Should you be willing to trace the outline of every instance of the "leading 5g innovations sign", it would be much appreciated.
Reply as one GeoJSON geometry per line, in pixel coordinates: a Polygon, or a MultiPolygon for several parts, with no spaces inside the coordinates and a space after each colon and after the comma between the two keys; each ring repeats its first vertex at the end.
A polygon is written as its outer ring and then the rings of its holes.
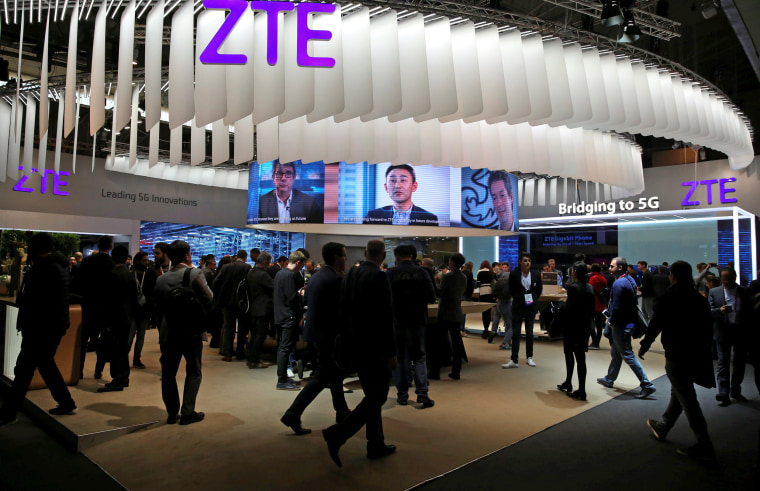
{"type": "Polygon", "coordinates": [[[247,55],[241,54],[225,54],[218,51],[244,13],[249,8],[254,11],[265,11],[267,18],[267,63],[272,66],[276,65],[278,60],[278,17],[280,12],[295,11],[297,17],[296,46],[297,64],[302,67],[335,67],[335,59],[327,57],[313,57],[308,54],[308,43],[312,40],[329,41],[332,37],[332,32],[325,30],[313,30],[308,27],[309,14],[334,13],[337,7],[333,4],[311,3],[299,3],[296,9],[294,2],[278,1],[217,0],[203,0],[203,6],[207,9],[219,9],[231,11],[225,20],[199,57],[200,62],[204,64],[247,64],[247,55]]]}

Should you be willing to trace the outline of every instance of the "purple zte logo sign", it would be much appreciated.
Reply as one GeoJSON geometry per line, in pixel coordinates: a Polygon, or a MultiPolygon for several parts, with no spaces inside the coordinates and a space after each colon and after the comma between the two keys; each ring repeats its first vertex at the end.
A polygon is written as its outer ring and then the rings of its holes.
{"type": "MultiPolygon", "coordinates": [[[[309,3],[299,3],[297,10],[293,2],[275,1],[250,1],[250,8],[255,11],[259,10],[267,12],[267,63],[273,66],[277,64],[278,54],[278,18],[279,12],[291,11],[296,10],[297,35],[296,42],[297,64],[303,67],[334,67],[335,59],[327,57],[315,57],[309,56],[307,47],[310,40],[329,40],[333,37],[331,31],[319,30],[313,30],[308,27],[308,15],[314,13],[334,13],[337,7],[331,4],[309,3]]],[[[231,11],[224,22],[199,57],[202,64],[246,64],[248,60],[245,54],[225,54],[219,53],[219,49],[248,7],[248,2],[244,0],[203,0],[203,6],[207,9],[222,9],[231,11]]]]}
{"type": "MultiPolygon", "coordinates": [[[[53,176],[53,189],[52,191],[54,195],[68,196],[70,194],[66,191],[60,190],[61,187],[69,185],[67,182],[62,180],[61,177],[71,175],[67,172],[59,172],[57,173],[53,170],[46,170],[42,172],[35,168],[31,168],[31,173],[38,173],[41,178],[40,192],[44,195],[47,191],[48,185],[48,176],[52,174],[53,176]]],[[[14,185],[13,190],[15,191],[33,193],[34,189],[30,187],[25,187],[24,184],[30,177],[26,175],[22,175],[19,181],[14,185]]],[[[23,171],[23,166],[19,166],[17,170],[23,171]]]]}
{"type": "Polygon", "coordinates": [[[696,200],[692,200],[696,191],[703,185],[706,189],[707,204],[713,204],[713,185],[718,184],[720,204],[733,203],[739,201],[735,198],[727,197],[726,194],[736,192],[735,188],[726,187],[727,183],[735,182],[737,178],[725,178],[721,179],[711,179],[699,181],[691,181],[680,183],[684,187],[689,186],[690,188],[680,205],[685,206],[696,206],[700,205],[700,201],[696,200]]]}

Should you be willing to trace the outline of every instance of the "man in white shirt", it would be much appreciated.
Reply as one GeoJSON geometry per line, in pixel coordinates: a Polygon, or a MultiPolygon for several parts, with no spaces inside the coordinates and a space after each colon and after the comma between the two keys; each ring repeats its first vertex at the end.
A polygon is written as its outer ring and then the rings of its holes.
{"type": "Polygon", "coordinates": [[[261,196],[259,200],[259,223],[322,223],[324,216],[322,206],[311,196],[293,187],[298,176],[295,162],[282,163],[278,160],[274,160],[272,178],[275,189],[261,196]]]}

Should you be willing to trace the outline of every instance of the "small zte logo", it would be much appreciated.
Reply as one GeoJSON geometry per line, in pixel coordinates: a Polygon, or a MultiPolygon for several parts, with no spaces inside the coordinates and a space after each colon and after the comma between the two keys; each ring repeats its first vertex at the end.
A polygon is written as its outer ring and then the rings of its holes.
{"type": "MultiPolygon", "coordinates": [[[[42,172],[35,168],[31,168],[31,173],[40,175],[41,179],[40,192],[43,194],[47,193],[49,181],[48,176],[53,175],[53,187],[52,191],[53,195],[68,196],[69,193],[60,189],[60,188],[69,184],[61,178],[64,176],[68,176],[71,174],[67,172],[56,172],[52,170],[45,170],[42,172]]],[[[32,188],[23,186],[31,176],[27,175],[22,175],[20,180],[13,186],[13,191],[26,192],[30,193],[36,191],[32,188]]],[[[18,170],[23,171],[23,166],[19,166],[18,170]]]]}

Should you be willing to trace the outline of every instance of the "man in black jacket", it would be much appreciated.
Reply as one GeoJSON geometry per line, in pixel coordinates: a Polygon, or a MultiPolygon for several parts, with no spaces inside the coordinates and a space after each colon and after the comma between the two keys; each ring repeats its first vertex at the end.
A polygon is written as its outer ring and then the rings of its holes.
{"type": "Polygon", "coordinates": [[[664,441],[668,432],[675,424],[682,411],[686,414],[689,424],[697,439],[697,444],[691,447],[678,449],[678,453],[703,461],[713,461],[715,457],[713,446],[707,430],[707,424],[699,405],[694,387],[694,383],[709,388],[715,387],[715,380],[712,370],[711,346],[712,342],[712,328],[710,318],[710,307],[706,299],[694,289],[691,266],[686,262],[680,260],[673,263],[670,272],[671,285],[655,306],[654,313],[638,353],[641,359],[661,332],[666,361],[665,369],[672,386],[670,401],[661,421],[651,419],[646,422],[658,441],[664,441]]]}
{"type": "MultiPolygon", "coordinates": [[[[114,264],[109,254],[113,246],[113,237],[104,234],[98,240],[97,244],[98,252],[84,258],[81,264],[78,280],[81,286],[82,297],[82,335],[80,369],[83,376],[86,352],[96,350],[101,330],[107,325],[109,316],[108,307],[108,291],[107,286],[114,264]]],[[[95,378],[100,379],[106,361],[102,354],[98,356],[95,368],[95,378]]]]}
{"type": "Polygon", "coordinates": [[[455,380],[459,380],[460,376],[462,360],[468,361],[459,328],[463,314],[461,307],[461,303],[467,281],[460,269],[466,263],[463,255],[457,252],[451,256],[449,263],[450,272],[444,275],[441,280],[440,291],[440,298],[438,314],[438,321],[443,331],[448,331],[451,340],[452,352],[452,371],[448,376],[455,380]]]}
{"type": "Polygon", "coordinates": [[[236,292],[238,286],[252,267],[246,263],[248,253],[244,250],[239,250],[234,261],[223,266],[218,273],[213,286],[214,297],[217,301],[216,305],[221,308],[223,316],[221,347],[222,361],[231,362],[234,351],[234,341],[237,324],[238,336],[237,350],[236,354],[238,359],[245,359],[244,348],[245,338],[250,330],[248,316],[241,312],[236,301],[236,292]]]}
{"type": "MultiPolygon", "coordinates": [[[[341,288],[341,308],[346,323],[340,337],[347,335],[352,341],[342,348],[355,355],[354,360],[365,397],[351,413],[339,423],[323,430],[323,436],[327,444],[329,455],[340,468],[339,448],[366,424],[367,448],[367,459],[379,459],[396,451],[395,445],[385,445],[381,411],[389,390],[389,378],[397,363],[393,323],[392,294],[388,277],[380,268],[386,256],[384,242],[376,239],[368,242],[365,251],[366,260],[359,266],[351,269],[344,278],[341,288]]],[[[340,360],[344,358],[341,353],[336,353],[340,360]]]]}
{"type": "Polygon", "coordinates": [[[261,360],[260,355],[262,347],[266,339],[273,314],[273,280],[266,270],[270,267],[272,257],[267,251],[258,254],[255,266],[249,270],[246,276],[246,280],[250,301],[251,339],[249,344],[248,361],[247,366],[251,369],[267,368],[272,365],[261,360]]]}
{"type": "Polygon", "coordinates": [[[22,334],[21,348],[14,371],[15,375],[10,394],[0,412],[0,426],[15,423],[18,410],[30,386],[35,370],[38,369],[58,406],[48,411],[54,415],[63,415],[74,414],[77,408],[57,366],[54,357],[61,340],[69,326],[69,278],[66,258],[60,254],[52,252],[53,244],[51,235],[47,233],[37,233],[30,240],[29,256],[32,260],[32,267],[25,275],[17,298],[18,312],[17,328],[22,334]]]}
{"type": "Polygon", "coordinates": [[[274,319],[279,339],[277,355],[277,372],[278,380],[276,386],[277,390],[301,390],[292,378],[288,377],[287,370],[291,354],[297,338],[297,330],[303,319],[303,311],[301,298],[297,286],[295,275],[300,275],[300,271],[306,260],[305,255],[297,250],[289,255],[287,267],[278,271],[274,279],[273,301],[274,319]]]}
{"type": "Polygon", "coordinates": [[[521,326],[525,324],[527,364],[532,367],[536,366],[533,360],[533,326],[538,308],[538,302],[543,290],[540,272],[531,271],[532,257],[528,252],[521,252],[519,260],[520,270],[509,275],[509,289],[513,297],[512,310],[512,324],[513,330],[511,359],[509,363],[503,364],[501,368],[519,368],[518,359],[520,343],[521,326]]]}

